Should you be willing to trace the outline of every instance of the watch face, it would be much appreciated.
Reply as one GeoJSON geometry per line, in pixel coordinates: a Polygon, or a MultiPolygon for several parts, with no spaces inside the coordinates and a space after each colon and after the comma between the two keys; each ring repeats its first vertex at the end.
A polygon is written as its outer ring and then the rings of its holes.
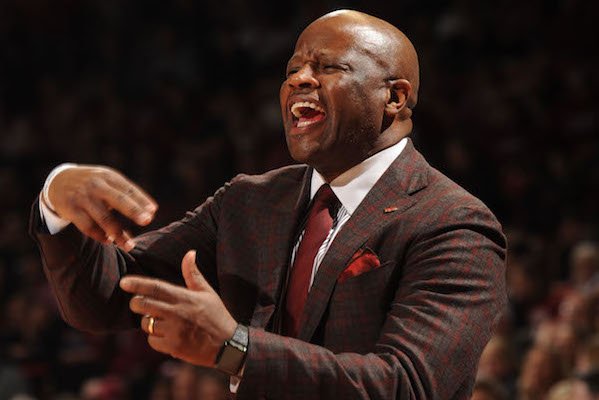
{"type": "Polygon", "coordinates": [[[240,350],[234,346],[226,343],[224,348],[218,361],[217,362],[216,368],[230,375],[237,375],[240,370],[244,360],[246,352],[240,350]]]}
{"type": "Polygon", "coordinates": [[[217,369],[230,375],[237,375],[242,367],[246,355],[249,342],[249,335],[248,328],[240,324],[237,328],[232,339],[225,342],[221,351],[217,357],[216,364],[217,369]]]}

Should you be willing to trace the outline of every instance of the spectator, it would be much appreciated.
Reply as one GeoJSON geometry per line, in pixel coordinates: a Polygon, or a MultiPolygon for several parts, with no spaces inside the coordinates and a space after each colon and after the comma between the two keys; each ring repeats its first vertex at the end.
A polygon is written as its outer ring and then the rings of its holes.
{"type": "Polygon", "coordinates": [[[579,400],[593,400],[593,397],[587,385],[584,381],[577,379],[567,379],[558,382],[550,389],[545,400],[570,400],[574,399],[579,400]]]}
{"type": "MultiPolygon", "coordinates": [[[[155,226],[177,218],[238,172],[260,172],[289,163],[280,129],[275,94],[284,72],[279,67],[290,54],[288,44],[306,22],[329,10],[331,2],[266,5],[236,1],[212,4],[188,1],[156,2],[4,0],[0,4],[0,300],[0,358],[30,394],[40,399],[81,394],[81,384],[93,377],[120,375],[137,398],[145,398],[163,358],[155,356],[133,332],[111,339],[82,335],[62,324],[40,278],[41,267],[25,229],[30,201],[37,195],[44,177],[60,158],[83,163],[104,162],[125,172],[158,198],[161,206],[155,226]],[[180,160],[167,170],[161,160],[180,160]]],[[[599,284],[597,276],[597,243],[599,228],[599,140],[596,129],[598,104],[597,61],[590,56],[598,4],[584,1],[538,2],[485,2],[453,1],[431,7],[427,2],[341,1],[334,5],[363,9],[378,15],[397,15],[402,29],[417,41],[427,79],[422,88],[413,138],[433,162],[490,206],[510,233],[509,287],[512,299],[500,329],[516,355],[528,353],[538,326],[550,340],[556,359],[568,359],[577,344],[575,371],[590,374],[597,363],[595,337],[599,332],[599,284]]],[[[481,376],[504,362],[494,343],[481,361],[481,376]]],[[[519,369],[520,361],[514,356],[512,374],[519,369]]],[[[159,379],[171,391],[168,376],[159,379]]],[[[497,379],[509,389],[509,380],[497,379]]]]}
{"type": "Polygon", "coordinates": [[[483,352],[479,363],[477,380],[491,380],[501,384],[506,393],[511,398],[515,397],[517,370],[517,361],[515,353],[514,345],[508,338],[500,336],[494,336],[488,343],[483,352]]]}
{"type": "Polygon", "coordinates": [[[210,400],[228,400],[228,391],[229,379],[225,376],[217,371],[211,369],[203,368],[184,363],[180,363],[178,368],[173,377],[172,388],[172,400],[193,400],[197,399],[210,400]]]}
{"type": "Polygon", "coordinates": [[[570,258],[570,264],[571,280],[574,288],[581,290],[593,287],[593,285],[597,285],[599,278],[599,244],[589,241],[582,241],[573,248],[570,258]]]}
{"type": "Polygon", "coordinates": [[[577,352],[576,359],[575,368],[575,372],[581,374],[586,374],[590,373],[594,371],[599,371],[599,335],[594,335],[587,340],[584,344],[580,346],[577,352]]]}
{"type": "Polygon", "coordinates": [[[501,385],[491,380],[482,379],[478,379],[475,383],[471,400],[508,400],[509,398],[507,394],[501,385]]]}
{"type": "Polygon", "coordinates": [[[543,400],[551,386],[564,377],[564,371],[562,361],[557,353],[544,347],[537,346],[532,348],[527,352],[518,381],[518,400],[543,400]]]}

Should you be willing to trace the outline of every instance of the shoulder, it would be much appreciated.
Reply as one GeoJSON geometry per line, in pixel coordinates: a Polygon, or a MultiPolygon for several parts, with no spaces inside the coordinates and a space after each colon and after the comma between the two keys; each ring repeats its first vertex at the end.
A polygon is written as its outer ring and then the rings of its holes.
{"type": "Polygon", "coordinates": [[[484,203],[441,172],[429,164],[425,158],[413,145],[410,141],[401,155],[392,166],[391,174],[395,176],[388,181],[399,186],[399,195],[407,195],[413,198],[418,206],[417,208],[425,210],[427,220],[445,216],[449,213],[455,213],[465,209],[476,209],[491,215],[493,214],[484,203]]]}
{"type": "Polygon", "coordinates": [[[425,235],[447,229],[472,229],[494,231],[493,236],[502,236],[502,227],[493,213],[481,200],[428,163],[423,155],[418,152],[413,146],[407,146],[403,156],[396,165],[400,184],[414,201],[414,206],[410,211],[410,221],[414,223],[415,231],[425,235]]]}
{"type": "Polygon", "coordinates": [[[308,180],[310,169],[305,165],[292,165],[269,171],[265,173],[256,175],[240,174],[236,176],[222,187],[215,196],[222,199],[226,203],[231,202],[237,204],[242,204],[267,201],[274,202],[279,202],[289,197],[298,196],[301,189],[308,180]]]}
{"type": "Polygon", "coordinates": [[[429,171],[428,175],[429,181],[428,191],[427,195],[433,200],[436,200],[442,207],[443,205],[461,208],[474,208],[484,210],[487,212],[492,213],[481,199],[472,194],[448,177],[438,170],[433,167],[429,166],[429,171]]]}
{"type": "Polygon", "coordinates": [[[449,229],[464,229],[478,231],[492,237],[498,242],[504,242],[503,230],[500,223],[492,211],[478,198],[469,192],[438,170],[428,165],[428,185],[416,195],[418,199],[419,208],[426,217],[422,222],[422,232],[428,232],[449,229]]]}
{"type": "Polygon", "coordinates": [[[239,174],[219,188],[216,192],[192,211],[187,213],[186,220],[198,218],[203,215],[209,215],[215,224],[224,216],[234,219],[245,219],[249,214],[253,214],[258,207],[283,205],[287,206],[297,201],[297,197],[303,187],[310,170],[306,165],[292,165],[255,175],[239,174]]]}
{"type": "Polygon", "coordinates": [[[309,168],[305,165],[291,165],[269,171],[265,173],[256,175],[240,174],[238,175],[230,181],[229,185],[233,186],[254,187],[258,188],[263,187],[269,187],[272,185],[280,185],[291,184],[303,181],[304,176],[309,168]]]}

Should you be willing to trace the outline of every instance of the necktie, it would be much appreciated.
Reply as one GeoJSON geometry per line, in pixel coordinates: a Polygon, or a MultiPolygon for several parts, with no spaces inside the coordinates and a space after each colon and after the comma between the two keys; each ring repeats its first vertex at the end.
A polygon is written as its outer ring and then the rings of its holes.
{"type": "Polygon", "coordinates": [[[329,185],[325,184],[320,188],[316,194],[305,224],[304,234],[296,254],[289,279],[286,297],[283,327],[284,333],[288,336],[297,337],[299,333],[299,323],[308,295],[310,280],[316,255],[322,244],[327,237],[333,225],[333,219],[330,211],[338,200],[329,185]]]}

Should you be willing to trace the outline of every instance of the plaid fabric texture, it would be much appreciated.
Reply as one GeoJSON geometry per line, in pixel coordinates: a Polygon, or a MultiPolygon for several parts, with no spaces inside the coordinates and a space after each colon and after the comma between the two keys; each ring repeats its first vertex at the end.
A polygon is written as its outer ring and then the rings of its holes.
{"type": "Polygon", "coordinates": [[[142,273],[181,283],[180,262],[187,249],[197,249],[202,270],[237,321],[250,325],[250,347],[237,399],[469,399],[478,360],[506,301],[505,278],[506,241],[496,218],[481,202],[427,164],[410,142],[339,232],[322,261],[306,303],[298,340],[279,335],[281,302],[287,277],[289,260],[307,204],[311,169],[305,166],[287,167],[258,176],[238,176],[180,221],[141,236],[137,247],[128,254],[85,238],[72,226],[56,235],[48,235],[40,223],[36,204],[32,209],[31,233],[40,246],[45,270],[66,321],[82,330],[103,331],[133,326],[138,323],[127,308],[128,297],[117,287],[120,277],[128,273],[142,273]],[[377,255],[380,267],[341,281],[337,280],[360,248],[377,255]]]}

